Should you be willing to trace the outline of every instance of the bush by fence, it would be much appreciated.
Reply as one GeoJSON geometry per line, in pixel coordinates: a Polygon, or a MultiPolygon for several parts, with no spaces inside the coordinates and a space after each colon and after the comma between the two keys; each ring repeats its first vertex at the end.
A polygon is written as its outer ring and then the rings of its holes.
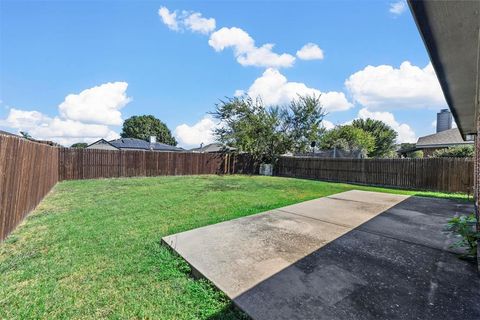
{"type": "Polygon", "coordinates": [[[455,158],[395,159],[328,159],[305,157],[281,157],[275,167],[274,174],[280,176],[323,180],[339,182],[363,184],[398,188],[424,190],[448,192],[458,192],[471,193],[473,188],[474,175],[473,171],[474,163],[473,159],[455,158]]]}

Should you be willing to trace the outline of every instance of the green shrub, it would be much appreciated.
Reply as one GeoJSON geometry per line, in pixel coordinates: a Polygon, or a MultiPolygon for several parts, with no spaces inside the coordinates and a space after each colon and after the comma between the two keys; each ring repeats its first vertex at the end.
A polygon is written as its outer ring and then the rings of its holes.
{"type": "Polygon", "coordinates": [[[417,159],[419,158],[423,158],[424,156],[424,155],[423,151],[419,150],[417,150],[407,154],[408,157],[411,158],[417,159]]]}
{"type": "Polygon", "coordinates": [[[474,150],[473,145],[466,145],[462,146],[458,146],[450,147],[446,149],[436,150],[433,155],[435,157],[464,157],[462,158],[469,157],[473,157],[474,155],[474,150]]]}
{"type": "Polygon", "coordinates": [[[464,247],[468,250],[463,256],[472,258],[476,257],[477,253],[477,241],[480,240],[480,233],[476,229],[477,220],[475,214],[471,213],[473,214],[468,215],[464,215],[456,216],[448,221],[446,228],[446,230],[454,234],[459,240],[452,245],[454,247],[464,247]]]}

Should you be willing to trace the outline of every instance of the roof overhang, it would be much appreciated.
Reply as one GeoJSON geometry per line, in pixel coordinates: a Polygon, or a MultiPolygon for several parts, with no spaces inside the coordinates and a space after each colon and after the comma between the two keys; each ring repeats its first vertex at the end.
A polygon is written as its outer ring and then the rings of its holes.
{"type": "Polygon", "coordinates": [[[454,143],[436,144],[418,144],[416,145],[416,149],[431,148],[446,148],[456,146],[474,145],[472,144],[475,142],[471,141],[465,141],[461,143],[454,143]]]}
{"type": "Polygon", "coordinates": [[[431,0],[423,1],[408,0],[409,5],[432,62],[447,102],[463,137],[477,132],[476,121],[478,114],[480,95],[479,97],[480,48],[480,1],[476,0],[466,1],[435,1],[431,0]]]}

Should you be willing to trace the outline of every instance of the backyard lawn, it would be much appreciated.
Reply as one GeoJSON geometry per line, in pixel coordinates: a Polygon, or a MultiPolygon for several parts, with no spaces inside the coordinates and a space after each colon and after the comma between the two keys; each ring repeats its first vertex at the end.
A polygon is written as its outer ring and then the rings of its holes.
{"type": "Polygon", "coordinates": [[[462,195],[411,192],[287,178],[250,176],[179,176],[173,177],[135,178],[71,181],[59,183],[22,225],[0,245],[0,319],[7,319],[90,319],[113,318],[186,319],[242,319],[242,314],[234,309],[227,298],[206,281],[192,279],[189,275],[189,266],[160,243],[161,237],[167,235],[307,200],[353,189],[431,196],[466,198],[462,195]]]}

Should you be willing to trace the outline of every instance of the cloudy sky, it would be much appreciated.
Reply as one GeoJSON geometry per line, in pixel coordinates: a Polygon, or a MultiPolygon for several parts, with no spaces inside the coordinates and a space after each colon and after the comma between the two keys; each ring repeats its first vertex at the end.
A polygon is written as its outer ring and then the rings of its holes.
{"type": "Polygon", "coordinates": [[[168,124],[182,147],[192,147],[213,141],[211,131],[217,123],[207,115],[221,98],[245,94],[261,97],[267,104],[282,104],[299,94],[321,94],[322,102],[328,113],[325,123],[327,128],[359,118],[369,117],[385,121],[399,133],[399,142],[415,142],[418,137],[434,132],[435,113],[446,105],[433,69],[405,1],[279,1],[244,2],[224,1],[87,1],[81,2],[2,0],[0,14],[0,129],[13,132],[27,131],[35,138],[53,140],[65,145],[80,141],[91,142],[101,138],[112,139],[118,137],[123,120],[133,115],[152,114],[168,124]]]}

